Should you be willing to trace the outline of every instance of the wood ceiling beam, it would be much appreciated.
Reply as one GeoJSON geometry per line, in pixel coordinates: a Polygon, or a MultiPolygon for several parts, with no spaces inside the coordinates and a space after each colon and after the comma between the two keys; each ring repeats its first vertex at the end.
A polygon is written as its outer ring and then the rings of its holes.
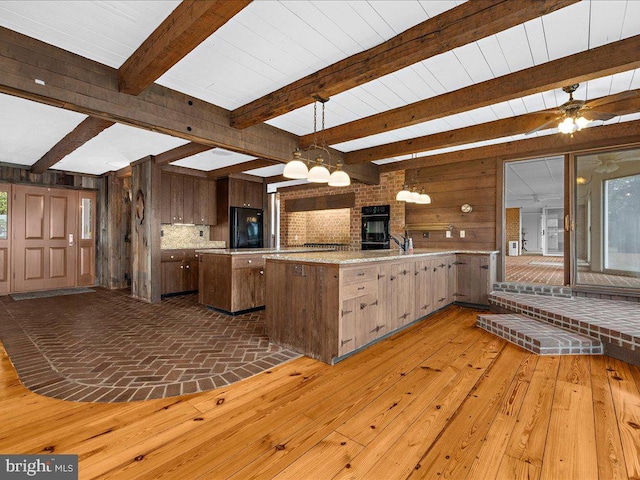
{"type": "Polygon", "coordinates": [[[132,169],[131,165],[128,165],[120,169],[115,172],[117,178],[121,178],[130,177],[132,174],[132,169]]]}
{"type": "MultiPolygon", "coordinates": [[[[390,158],[397,156],[411,154],[433,150],[526,133],[558,116],[557,109],[553,108],[538,112],[531,113],[439,133],[349,152],[345,154],[345,161],[349,164],[354,164],[390,158]]],[[[613,95],[592,100],[603,100],[607,99],[608,103],[597,109],[622,115],[633,113],[640,111],[640,89],[630,91],[634,95],[617,101],[613,101],[627,93],[613,95]]],[[[584,116],[589,117],[587,109],[584,116]]]]}
{"type": "Polygon", "coordinates": [[[275,162],[269,160],[263,159],[257,159],[221,168],[209,171],[207,176],[211,179],[226,177],[230,175],[240,173],[251,170],[265,167],[273,165],[275,162]]]}
{"type": "Polygon", "coordinates": [[[155,164],[161,165],[187,158],[200,153],[216,148],[209,145],[204,145],[193,142],[191,142],[159,154],[155,156],[155,164]]]}
{"type": "Polygon", "coordinates": [[[273,175],[275,176],[265,177],[264,182],[268,184],[275,183],[283,182],[293,180],[288,178],[287,178],[282,175],[273,175]]]}
{"type": "Polygon", "coordinates": [[[289,112],[313,102],[315,96],[327,98],[434,56],[507,29],[574,3],[577,0],[543,0],[520,2],[505,0],[475,0],[467,2],[427,20],[372,48],[346,58],[234,110],[231,116],[231,126],[242,129],[289,112]]]}
{"type": "MultiPolygon", "coordinates": [[[[640,35],[565,57],[434,97],[330,128],[324,130],[324,137],[327,143],[332,145],[440,118],[533,94],[544,92],[564,86],[634,69],[640,67],[640,35]]],[[[305,135],[300,138],[301,149],[313,143],[313,135],[305,135]]]]}
{"type": "Polygon", "coordinates": [[[87,142],[112,125],[116,122],[90,116],[84,120],[54,146],[36,162],[31,167],[31,173],[41,174],[87,142]]]}
{"type": "MultiPolygon", "coordinates": [[[[230,111],[154,83],[137,97],[119,92],[117,86],[117,70],[10,30],[0,27],[0,92],[78,112],[112,121],[178,137],[203,145],[215,146],[257,157],[282,162],[288,162],[299,143],[298,136],[266,124],[255,125],[241,131],[229,126],[230,111]],[[36,84],[34,79],[44,80],[45,85],[36,84]]],[[[344,168],[355,179],[367,184],[379,184],[378,166],[374,164],[353,165],[344,168]]],[[[337,151],[332,153],[332,162],[343,162],[343,154],[337,151]]]]}
{"type": "Polygon", "coordinates": [[[118,71],[118,83],[120,92],[134,95],[138,95],[179,61],[249,4],[251,0],[210,0],[206,1],[190,0],[183,0],[174,10],[123,64],[118,71]]]}
{"type": "Polygon", "coordinates": [[[557,134],[510,142],[429,156],[424,156],[413,159],[381,165],[380,172],[388,172],[419,168],[493,158],[508,160],[528,159],[551,155],[560,155],[610,146],[622,147],[629,145],[637,145],[640,141],[640,120],[611,125],[588,128],[572,135],[557,134]]]}

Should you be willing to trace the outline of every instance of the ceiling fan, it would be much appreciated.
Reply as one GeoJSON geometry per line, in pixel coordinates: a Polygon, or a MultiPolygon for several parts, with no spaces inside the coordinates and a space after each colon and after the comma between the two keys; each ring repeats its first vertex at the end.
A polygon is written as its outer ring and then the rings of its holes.
{"type": "Polygon", "coordinates": [[[551,113],[558,113],[555,117],[525,134],[528,135],[547,128],[556,124],[561,133],[571,134],[582,129],[592,121],[597,120],[606,121],[618,115],[614,113],[593,110],[595,108],[621,99],[633,94],[633,92],[624,92],[618,95],[597,99],[589,102],[582,100],[574,99],[573,94],[577,89],[580,84],[574,84],[561,88],[565,93],[569,94],[569,100],[556,109],[551,111],[551,113]]]}

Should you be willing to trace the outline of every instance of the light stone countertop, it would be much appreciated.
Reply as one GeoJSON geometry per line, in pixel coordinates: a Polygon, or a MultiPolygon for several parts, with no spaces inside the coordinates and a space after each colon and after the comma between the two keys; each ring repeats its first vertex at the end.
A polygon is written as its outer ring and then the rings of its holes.
{"type": "Polygon", "coordinates": [[[350,251],[315,252],[311,252],[304,254],[288,255],[287,253],[271,254],[263,256],[268,260],[271,259],[276,260],[296,262],[320,263],[329,264],[354,264],[397,259],[426,257],[431,256],[449,254],[469,254],[484,255],[497,254],[498,251],[464,250],[420,249],[415,249],[414,253],[406,254],[396,249],[388,250],[350,251]]]}
{"type": "Polygon", "coordinates": [[[205,254],[232,255],[265,254],[291,254],[300,253],[325,252],[325,253],[334,251],[335,249],[331,247],[285,247],[280,249],[274,248],[260,248],[252,249],[248,248],[244,249],[196,249],[196,253],[205,254]]]}

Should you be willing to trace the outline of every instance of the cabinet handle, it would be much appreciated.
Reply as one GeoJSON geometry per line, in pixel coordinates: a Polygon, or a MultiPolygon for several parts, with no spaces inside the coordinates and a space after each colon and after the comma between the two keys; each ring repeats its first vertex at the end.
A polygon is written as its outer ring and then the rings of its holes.
{"type": "Polygon", "coordinates": [[[482,264],[481,269],[487,269],[487,270],[489,269],[489,265],[483,265],[482,264]]]}
{"type": "Polygon", "coordinates": [[[179,267],[182,269],[184,269],[184,266],[182,265],[179,267]]]}
{"type": "Polygon", "coordinates": [[[264,275],[264,270],[260,270],[259,274],[260,272],[260,275],[264,275]]]}
{"type": "Polygon", "coordinates": [[[419,271],[415,271],[414,274],[415,276],[419,275],[419,271]]]}
{"type": "Polygon", "coordinates": [[[341,312],[342,316],[346,315],[350,313],[352,313],[352,311],[346,311],[344,310],[341,312]]]}
{"type": "Polygon", "coordinates": [[[362,310],[366,308],[367,306],[367,304],[365,303],[361,303],[360,306],[360,310],[362,310]]]}
{"type": "Polygon", "coordinates": [[[379,273],[377,278],[380,279],[386,277],[386,275],[381,275],[379,273]]]}
{"type": "Polygon", "coordinates": [[[169,257],[172,259],[175,257],[172,255],[169,257]]]}
{"type": "Polygon", "coordinates": [[[248,263],[251,264],[252,262],[252,260],[248,260],[248,263]]]}
{"type": "Polygon", "coordinates": [[[195,254],[195,258],[198,258],[200,256],[197,254],[195,254]]]}
{"type": "Polygon", "coordinates": [[[188,265],[184,268],[188,269],[191,267],[188,265]]]}
{"type": "Polygon", "coordinates": [[[424,271],[428,271],[428,268],[430,267],[425,266],[424,269],[424,271]]]}
{"type": "Polygon", "coordinates": [[[359,277],[363,276],[366,274],[363,272],[361,272],[356,275],[359,277]]]}
{"type": "Polygon", "coordinates": [[[362,287],[358,287],[357,289],[358,291],[366,289],[365,288],[363,285],[362,287]]]}
{"type": "Polygon", "coordinates": [[[390,278],[391,282],[392,281],[396,279],[396,277],[392,276],[390,278]]]}

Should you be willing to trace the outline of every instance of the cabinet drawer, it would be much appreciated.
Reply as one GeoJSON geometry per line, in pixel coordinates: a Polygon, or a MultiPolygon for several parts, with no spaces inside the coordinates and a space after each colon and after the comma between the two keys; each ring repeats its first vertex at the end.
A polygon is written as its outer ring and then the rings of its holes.
{"type": "Polygon", "coordinates": [[[182,251],[164,251],[166,252],[161,252],[161,262],[169,262],[182,261],[184,257],[184,252],[182,251]]]}
{"type": "Polygon", "coordinates": [[[361,283],[370,281],[377,280],[377,267],[372,267],[368,267],[354,268],[344,269],[342,276],[342,284],[345,285],[356,283],[361,283]]]}
{"type": "Polygon", "coordinates": [[[371,281],[355,283],[348,284],[342,286],[341,291],[343,300],[359,297],[365,295],[377,294],[378,288],[378,284],[377,279],[371,281]]]}
{"type": "Polygon", "coordinates": [[[199,254],[194,252],[195,251],[185,251],[184,254],[184,260],[187,261],[197,261],[199,256],[199,254]]]}
{"type": "Polygon", "coordinates": [[[233,256],[232,263],[232,268],[236,269],[243,268],[249,268],[264,267],[266,262],[262,255],[237,255],[233,256]]]}

